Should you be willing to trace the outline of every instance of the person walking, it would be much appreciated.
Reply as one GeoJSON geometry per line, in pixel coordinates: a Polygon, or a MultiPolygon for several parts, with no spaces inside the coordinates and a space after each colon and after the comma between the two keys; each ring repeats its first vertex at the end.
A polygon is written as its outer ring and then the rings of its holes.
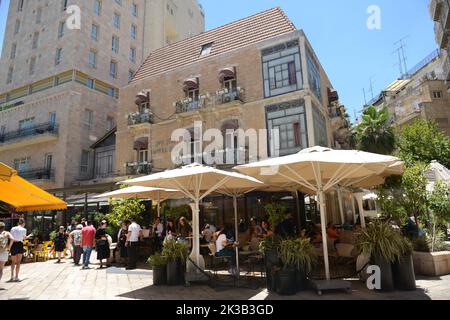
{"type": "Polygon", "coordinates": [[[87,221],[86,225],[87,226],[82,229],[82,236],[83,258],[83,265],[82,270],[89,269],[90,258],[94,245],[96,230],[93,226],[91,220],[87,221]]]}
{"type": "Polygon", "coordinates": [[[19,278],[20,266],[24,252],[23,241],[29,239],[33,234],[26,235],[27,231],[25,227],[25,223],[24,219],[19,219],[18,225],[12,228],[10,232],[14,240],[10,251],[11,257],[11,278],[8,282],[20,282],[19,278]]]}
{"type": "Polygon", "coordinates": [[[64,226],[60,226],[59,231],[56,235],[54,241],[54,243],[55,251],[57,255],[57,259],[56,263],[61,263],[61,259],[66,257],[62,257],[63,253],[66,249],[67,241],[67,234],[66,234],[64,226]]]}
{"type": "Polygon", "coordinates": [[[100,225],[96,232],[95,237],[97,244],[96,249],[97,247],[97,258],[100,262],[100,266],[99,269],[103,269],[104,268],[103,264],[103,260],[106,259],[108,264],[108,260],[110,257],[110,249],[106,231],[107,223],[104,219],[100,225]]]}
{"type": "Polygon", "coordinates": [[[75,230],[74,230],[69,234],[69,238],[73,248],[73,260],[75,265],[78,266],[83,252],[82,243],[82,233],[83,225],[80,224],[76,226],[75,230]]]}
{"type": "Polygon", "coordinates": [[[135,219],[131,219],[131,223],[129,227],[128,228],[127,240],[126,247],[127,245],[128,261],[128,265],[126,269],[127,270],[132,270],[136,269],[137,265],[137,250],[139,243],[139,239],[143,237],[142,229],[141,229],[140,225],[136,223],[135,219]]]}
{"type": "Polygon", "coordinates": [[[0,222],[0,281],[1,281],[3,273],[4,266],[7,261],[8,261],[9,253],[14,242],[14,239],[10,232],[5,231],[5,224],[4,222],[0,222]]]}
{"type": "Polygon", "coordinates": [[[126,246],[127,240],[128,228],[131,223],[129,220],[126,220],[122,225],[118,235],[118,243],[120,258],[120,263],[125,267],[127,266],[126,262],[127,262],[128,255],[127,250],[127,244],[126,246]]]}

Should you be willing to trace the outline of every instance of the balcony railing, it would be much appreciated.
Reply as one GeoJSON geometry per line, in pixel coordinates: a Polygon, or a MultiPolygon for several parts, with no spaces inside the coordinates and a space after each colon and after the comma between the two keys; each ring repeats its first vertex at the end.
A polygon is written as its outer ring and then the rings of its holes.
{"type": "Polygon", "coordinates": [[[142,124],[153,124],[154,122],[154,115],[150,113],[150,110],[146,110],[146,112],[141,112],[135,113],[128,115],[128,125],[130,126],[142,124]]]}
{"type": "Polygon", "coordinates": [[[42,169],[33,169],[21,171],[18,172],[19,176],[20,176],[25,179],[30,181],[45,180],[54,180],[55,174],[55,170],[53,169],[44,168],[42,169]]]}
{"type": "Polygon", "coordinates": [[[206,94],[201,96],[197,99],[185,99],[174,103],[175,108],[177,114],[208,108],[212,108],[234,102],[244,102],[245,98],[245,89],[238,87],[230,91],[226,89],[221,90],[212,95],[210,94],[206,94]]]}
{"type": "Polygon", "coordinates": [[[152,170],[152,165],[149,163],[139,163],[135,162],[133,163],[126,163],[126,175],[144,175],[151,174],[152,170]]]}
{"type": "Polygon", "coordinates": [[[46,123],[38,125],[28,128],[10,132],[4,134],[0,134],[0,144],[23,138],[26,138],[38,136],[46,134],[49,135],[58,135],[58,126],[53,123],[46,123]]]}

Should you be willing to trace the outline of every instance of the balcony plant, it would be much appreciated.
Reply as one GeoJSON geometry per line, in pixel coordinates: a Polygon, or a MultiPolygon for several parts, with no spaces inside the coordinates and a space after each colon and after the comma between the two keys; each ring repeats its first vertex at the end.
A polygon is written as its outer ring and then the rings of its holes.
{"type": "Polygon", "coordinates": [[[167,284],[167,258],[160,253],[156,253],[156,254],[148,258],[148,262],[151,266],[153,270],[153,285],[158,286],[167,284]]]}
{"type": "Polygon", "coordinates": [[[296,293],[299,289],[302,290],[307,288],[308,284],[308,277],[317,262],[317,255],[314,246],[311,244],[309,239],[292,239],[281,241],[279,249],[279,257],[281,261],[282,269],[277,272],[276,281],[276,285],[278,293],[284,295],[291,295],[296,293]]]}
{"type": "Polygon", "coordinates": [[[179,285],[184,283],[184,275],[186,266],[186,262],[188,255],[188,250],[186,244],[178,243],[174,240],[169,240],[164,242],[164,246],[161,254],[167,258],[167,285],[179,285]]]}

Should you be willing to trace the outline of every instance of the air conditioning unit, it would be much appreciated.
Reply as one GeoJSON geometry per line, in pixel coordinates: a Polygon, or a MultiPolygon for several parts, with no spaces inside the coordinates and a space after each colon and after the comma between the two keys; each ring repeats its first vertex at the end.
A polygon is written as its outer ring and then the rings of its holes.
{"type": "Polygon", "coordinates": [[[230,100],[232,100],[230,96],[229,95],[224,97],[224,102],[227,103],[232,101],[230,100]]]}

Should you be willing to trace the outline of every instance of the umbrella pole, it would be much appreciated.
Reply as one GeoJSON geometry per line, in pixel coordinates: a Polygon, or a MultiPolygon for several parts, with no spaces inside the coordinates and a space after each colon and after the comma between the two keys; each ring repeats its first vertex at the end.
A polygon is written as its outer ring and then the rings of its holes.
{"type": "Polygon", "coordinates": [[[355,196],[357,200],[358,204],[358,206],[359,210],[361,227],[364,229],[366,228],[365,215],[364,216],[363,198],[363,194],[361,193],[357,193],[355,196]]]}
{"type": "Polygon", "coordinates": [[[341,222],[343,224],[345,223],[344,210],[343,206],[343,202],[342,191],[340,187],[339,188],[338,186],[337,191],[339,206],[341,222]]]}
{"type": "Polygon", "coordinates": [[[356,217],[356,213],[355,198],[352,192],[351,196],[352,206],[353,220],[353,224],[356,225],[357,221],[356,217]]]}
{"type": "Polygon", "coordinates": [[[162,217],[160,215],[160,191],[158,191],[157,207],[157,214],[158,218],[162,217]]]}
{"type": "Polygon", "coordinates": [[[235,216],[235,236],[236,248],[235,246],[236,261],[237,277],[238,279],[240,275],[239,266],[239,249],[238,247],[239,243],[239,239],[238,234],[239,234],[238,225],[238,220],[237,201],[237,196],[233,194],[234,218],[235,216]]]}
{"type": "Polygon", "coordinates": [[[328,249],[328,245],[326,227],[326,209],[325,196],[323,191],[320,191],[318,194],[319,203],[320,207],[321,225],[322,235],[323,250],[324,256],[324,260],[325,270],[326,280],[330,280],[331,279],[330,274],[329,264],[328,249]]]}
{"type": "Polygon", "coordinates": [[[197,198],[196,197],[195,201],[193,213],[193,245],[192,256],[195,260],[197,266],[200,266],[200,253],[199,232],[199,199],[197,198]]]}

